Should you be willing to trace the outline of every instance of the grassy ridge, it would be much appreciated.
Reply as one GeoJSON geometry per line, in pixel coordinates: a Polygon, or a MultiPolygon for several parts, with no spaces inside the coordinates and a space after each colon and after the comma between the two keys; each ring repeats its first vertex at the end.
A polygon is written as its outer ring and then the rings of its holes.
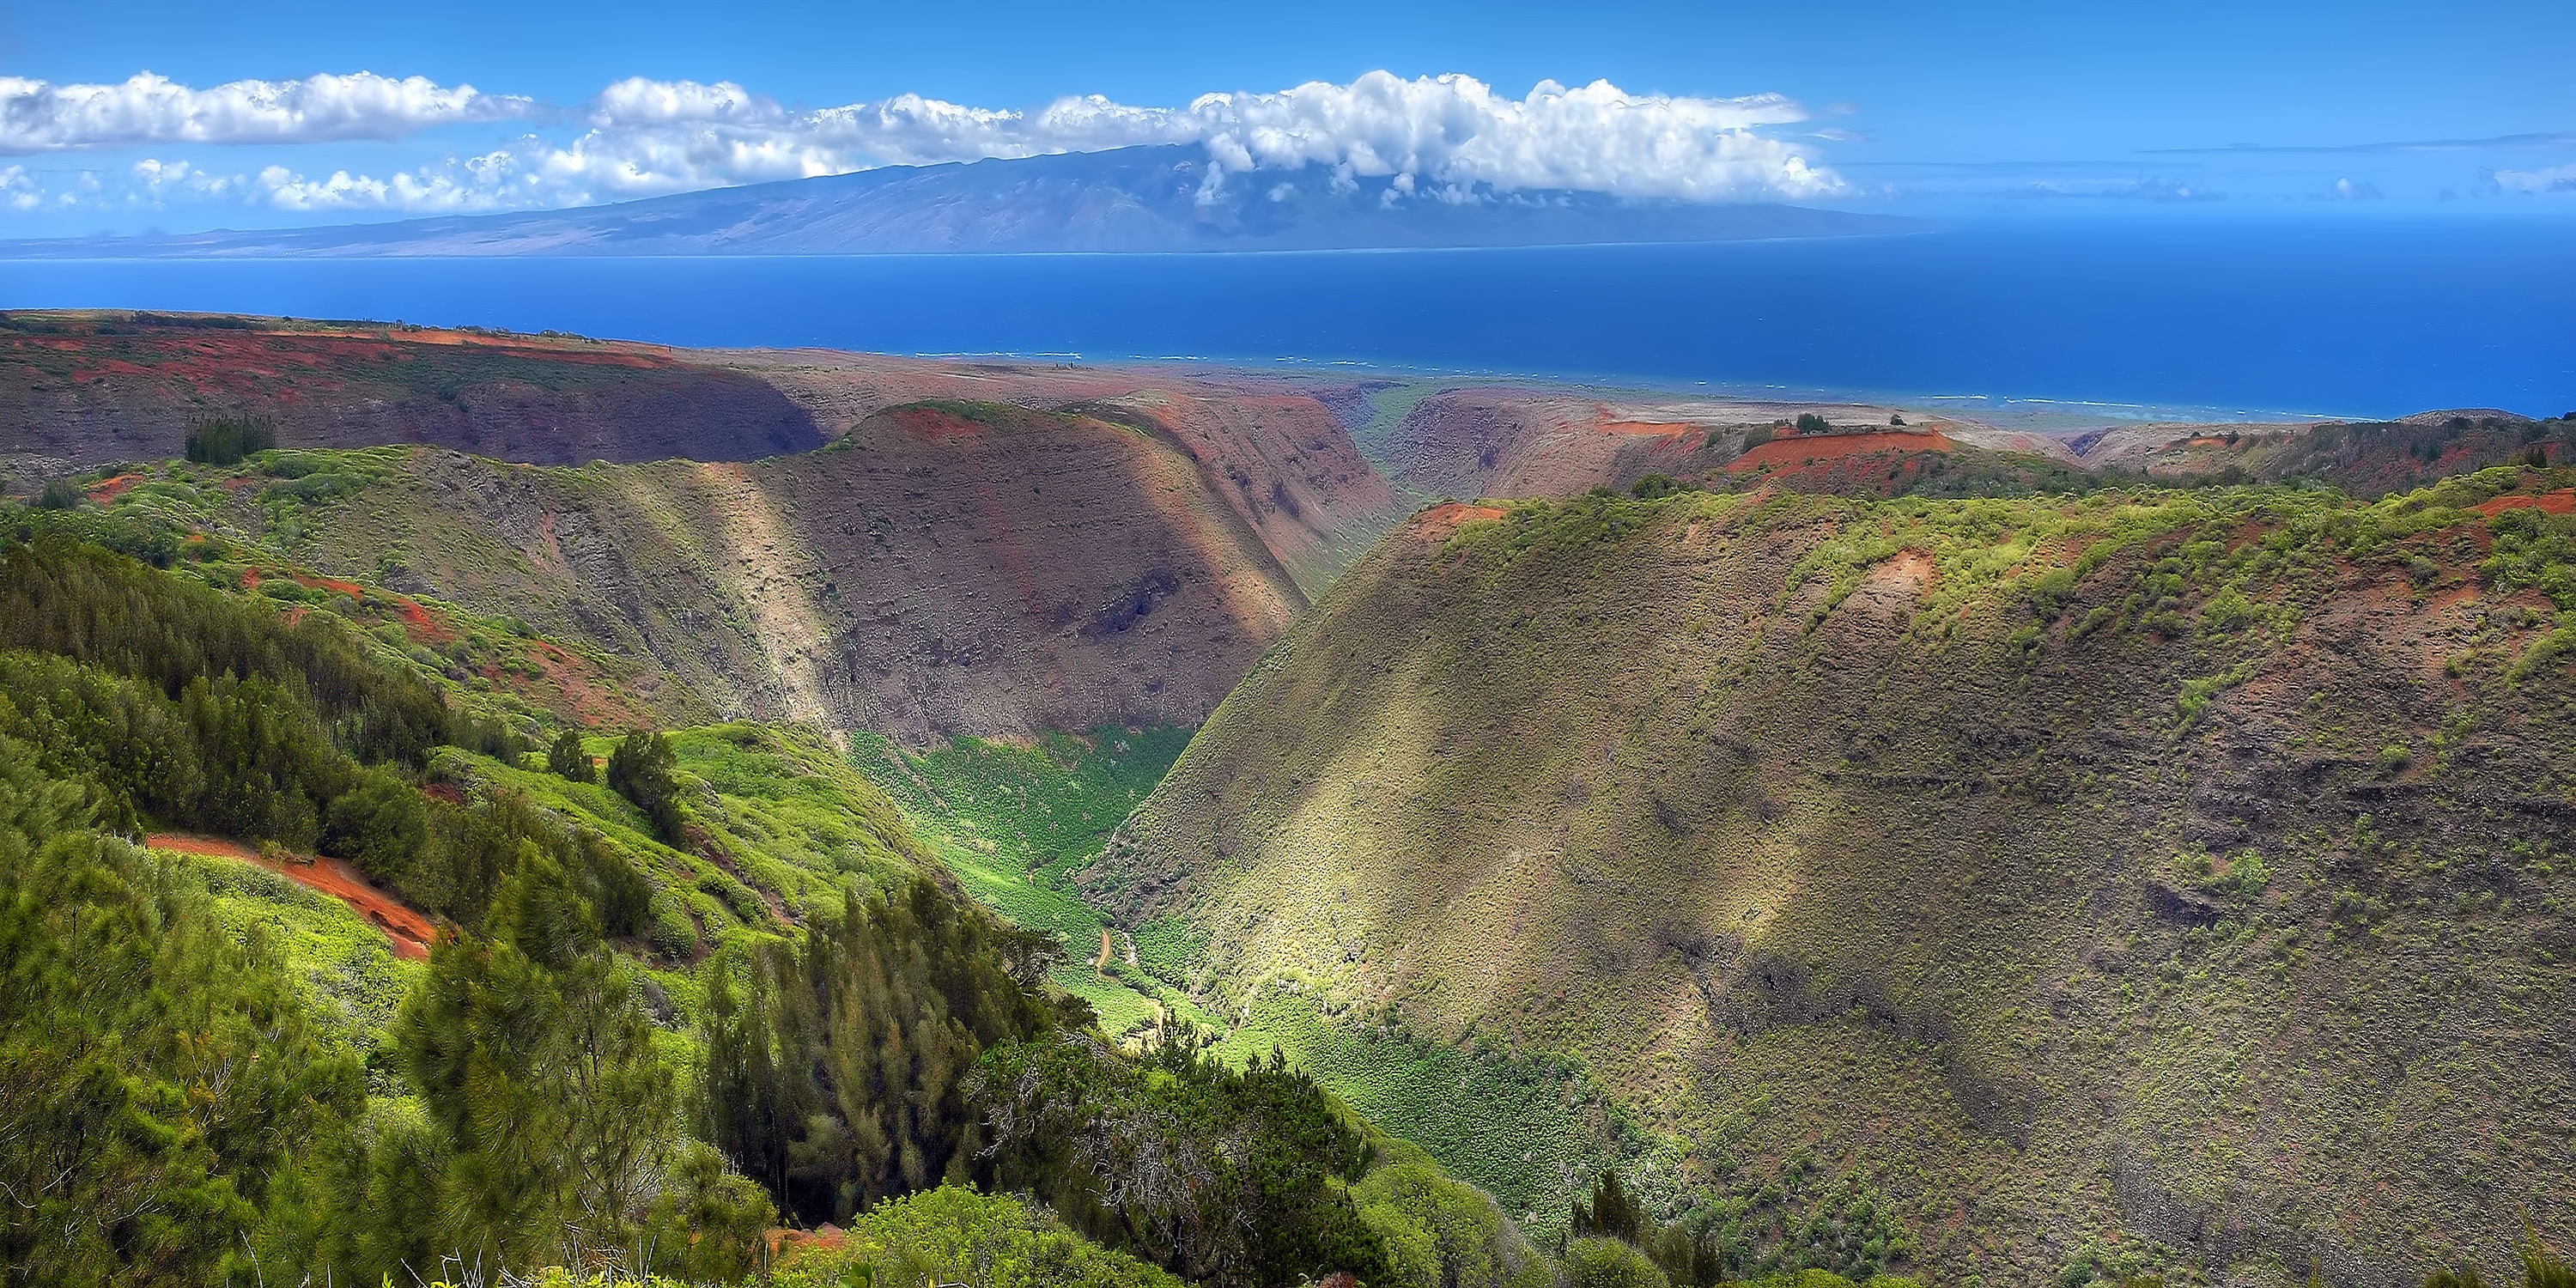
{"type": "MultiPolygon", "coordinates": [[[[2576,521],[2529,505],[2568,476],[2505,469],[2368,506],[2319,490],[2116,491],[2063,499],[1875,502],[1775,494],[1523,505],[1449,531],[1426,520],[1384,544],[1226,701],[1087,883],[1131,924],[1179,915],[1206,939],[1183,972],[1210,1010],[1232,1014],[1292,982],[1332,1018],[1304,1049],[1346,1051],[1390,1011],[1436,1040],[1478,1034],[1528,1058],[1569,1054],[1633,1113],[1650,1155],[1677,1156],[1655,1201],[1738,1212],[1779,1240],[1810,1176],[1891,1199],[1916,1266],[1945,1281],[2031,1282],[2069,1269],[2078,1238],[2166,1241],[2193,1273],[2287,1273],[2316,1259],[2333,1279],[2396,1280],[2454,1260],[2502,1268],[2524,1210],[2560,1239],[2574,1159],[2563,1136],[2565,1034],[2540,1019],[2576,1005],[2563,965],[2576,925],[2563,842],[2576,703],[2565,659],[2576,634],[2576,521]]],[[[1363,1104],[1400,1099],[1361,1084],[1397,1072],[1329,1055],[1335,1089],[1363,1104]]],[[[1459,1139],[1441,1161],[1476,1175],[1475,1141],[1459,1139]]],[[[1476,1093],[1446,1073],[1406,1095],[1476,1093]]]]}

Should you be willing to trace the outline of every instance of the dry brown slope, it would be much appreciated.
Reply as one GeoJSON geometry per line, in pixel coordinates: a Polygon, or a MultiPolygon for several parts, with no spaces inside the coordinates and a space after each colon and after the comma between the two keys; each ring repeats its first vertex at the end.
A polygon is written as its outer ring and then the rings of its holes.
{"type": "Polygon", "coordinates": [[[178,457],[191,422],[208,417],[257,417],[274,423],[282,446],[346,447],[415,443],[533,462],[633,461],[682,456],[732,460],[811,449],[826,440],[809,412],[766,381],[663,346],[372,324],[311,323],[214,315],[19,312],[0,316],[0,462],[27,476],[120,461],[178,457]]]}
{"type": "Polygon", "coordinates": [[[2044,440],[1872,403],[1817,403],[1594,393],[1560,388],[1495,386],[1446,389],[1423,399],[1401,420],[1392,449],[1392,467],[1398,481],[1424,496],[1519,498],[1569,496],[1600,486],[1624,490],[1645,475],[1659,473],[1680,479],[1705,478],[1790,426],[1801,415],[1822,416],[1842,433],[1888,428],[1892,416],[1908,419],[1915,430],[1937,428],[1969,443],[2007,451],[2064,450],[2044,440]]]}
{"type": "Polygon", "coordinates": [[[704,351],[703,359],[770,382],[822,426],[855,426],[890,406],[934,400],[1008,404],[1042,410],[1069,410],[1118,421],[1158,434],[1197,463],[1211,494],[1222,497],[1312,595],[1350,565],[1374,538],[1401,517],[1402,508],[1387,482],[1354,446],[1340,418],[1307,382],[1220,370],[1189,370],[1149,365],[1101,366],[911,358],[821,350],[704,351]]]}
{"type": "MultiPolygon", "coordinates": [[[[2455,1256],[2498,1268],[2527,1214],[2564,1241],[2576,1206],[2568,1061],[2576,1056],[2576,879],[2567,855],[2576,794],[2576,679],[2541,647],[2561,611],[2522,580],[2479,572],[2504,521],[2441,506],[2354,511],[2305,493],[1887,505],[1785,495],[1580,504],[1486,520],[1451,507],[1386,540],[1223,704],[1090,882],[1135,924],[1176,912],[1208,937],[1193,980],[1220,1014],[1279,984],[1354,1023],[1386,1017],[1580,1057],[1676,1144],[1682,1175],[1709,1194],[1752,1195],[1801,1150],[1904,1203],[1930,1280],[2053,1280],[2082,1238],[2164,1239],[2217,1273],[2302,1274],[2313,1257],[2335,1284],[2404,1285],[2455,1256]]],[[[2547,575],[2575,596],[2576,536],[2562,530],[2547,575]]]]}
{"type": "Polygon", "coordinates": [[[404,473],[341,503],[311,526],[316,563],[374,570],[395,559],[400,585],[648,661],[669,705],[697,702],[719,713],[885,731],[913,741],[951,734],[1014,735],[1115,723],[1196,723],[1307,602],[1292,577],[1180,450],[1131,428],[1087,417],[987,409],[991,424],[929,409],[878,415],[834,450],[742,464],[661,463],[562,470],[424,451],[404,473]]]}

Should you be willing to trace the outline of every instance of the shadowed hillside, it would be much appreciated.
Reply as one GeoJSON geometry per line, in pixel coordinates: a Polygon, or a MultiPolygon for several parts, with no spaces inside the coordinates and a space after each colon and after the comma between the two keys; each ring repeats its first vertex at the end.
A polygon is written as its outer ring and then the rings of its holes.
{"type": "Polygon", "coordinates": [[[532,467],[425,449],[260,453],[238,467],[174,464],[91,485],[110,512],[183,530],[205,526],[233,532],[324,568],[524,623],[633,665],[627,682],[672,719],[743,716],[885,732],[910,743],[955,733],[1015,735],[1117,724],[1196,723],[1307,602],[1299,574],[1317,587],[1396,515],[1382,482],[1359,466],[1327,414],[1315,412],[1163,428],[987,403],[923,403],[876,414],[827,450],[748,463],[672,461],[630,466],[532,467]]]}
{"type": "Polygon", "coordinates": [[[1580,1197],[1606,1163],[1628,1170],[1658,1212],[1712,1211],[1754,1264],[1822,1209],[1873,1212],[1872,1252],[1934,1282],[2080,1282],[2116,1263],[2196,1281],[2249,1274],[2397,1286],[2453,1262],[2504,1268],[2525,1220],[2568,1237],[2576,895],[2567,851],[2576,749],[2576,522],[2557,513],[2570,477],[2503,470],[2366,507],[2317,491],[2110,492],[2031,501],[1872,502],[1776,493],[1433,508],[1384,541],[1229,696],[1084,884],[1171,950],[1147,962],[1262,1045],[1278,1039],[1363,1107],[1533,1217],[1580,1197]]]}

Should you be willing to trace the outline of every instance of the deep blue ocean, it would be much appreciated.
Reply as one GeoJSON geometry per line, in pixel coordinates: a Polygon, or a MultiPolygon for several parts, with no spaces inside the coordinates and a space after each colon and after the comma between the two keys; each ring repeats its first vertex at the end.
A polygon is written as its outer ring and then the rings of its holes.
{"type": "Polygon", "coordinates": [[[2576,220],[2492,217],[2439,220],[2387,217],[2000,222],[1904,236],[1672,246],[1230,255],[231,261],[0,261],[0,307],[135,307],[550,329],[695,346],[823,346],[898,353],[1197,359],[1582,378],[1659,387],[1865,393],[1993,412],[2395,415],[2440,407],[2495,407],[2543,416],[2576,409],[2576,220]]]}

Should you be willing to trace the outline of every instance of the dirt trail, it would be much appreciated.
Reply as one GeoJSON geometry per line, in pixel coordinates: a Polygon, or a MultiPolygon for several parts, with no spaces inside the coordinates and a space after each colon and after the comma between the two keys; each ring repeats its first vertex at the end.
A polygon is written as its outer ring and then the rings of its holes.
{"type": "Polygon", "coordinates": [[[149,847],[166,851],[239,859],[271,869],[309,888],[338,898],[387,935],[397,957],[425,961],[437,934],[435,927],[422,915],[373,887],[345,861],[324,856],[296,856],[295,862],[269,863],[254,849],[234,840],[179,834],[154,834],[145,839],[149,847]]]}
{"type": "Polygon", "coordinates": [[[1113,944],[1111,931],[1104,927],[1101,933],[1101,944],[1099,953],[1095,963],[1095,973],[1104,976],[1113,956],[1113,944]]]}

